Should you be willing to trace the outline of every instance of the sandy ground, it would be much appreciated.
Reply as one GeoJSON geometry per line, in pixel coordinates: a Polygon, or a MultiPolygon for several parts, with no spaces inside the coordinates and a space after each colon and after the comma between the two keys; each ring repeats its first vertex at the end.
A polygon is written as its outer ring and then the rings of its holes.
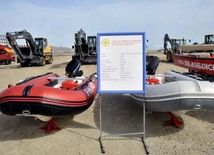
{"type": "MultiPolygon", "coordinates": [[[[100,147],[98,139],[100,134],[99,117],[99,99],[96,99],[91,107],[83,113],[74,117],[56,118],[56,124],[62,128],[60,131],[54,131],[49,134],[40,129],[45,123],[32,117],[14,116],[8,116],[0,113],[0,155],[14,154],[19,155],[35,155],[39,154],[48,155],[56,155],[60,154],[67,155],[96,155],[101,154],[100,147]]],[[[192,154],[197,155],[210,154],[214,154],[214,111],[180,111],[175,113],[180,116],[184,123],[179,129],[174,127],[167,127],[163,126],[164,122],[169,118],[169,114],[155,112],[146,115],[146,142],[150,154],[167,154],[171,155],[178,154],[192,154]]],[[[134,132],[141,132],[143,127],[142,122],[143,118],[142,109],[129,96],[115,95],[102,95],[103,134],[134,132]]],[[[4,90],[8,84],[15,84],[20,80],[28,77],[46,73],[47,72],[55,72],[64,77],[64,69],[66,65],[70,60],[72,56],[55,56],[53,64],[42,67],[32,67],[22,68],[16,63],[9,65],[0,65],[0,72],[1,78],[0,87],[0,91],[4,90]]],[[[107,155],[134,155],[145,154],[143,145],[139,136],[137,137],[125,137],[105,139],[103,141],[105,149],[107,155]]],[[[162,60],[156,73],[162,73],[168,70],[187,71],[165,61],[165,56],[160,53],[152,53],[158,55],[162,60]]],[[[86,77],[96,71],[96,65],[86,65],[81,67],[86,77]]]]}

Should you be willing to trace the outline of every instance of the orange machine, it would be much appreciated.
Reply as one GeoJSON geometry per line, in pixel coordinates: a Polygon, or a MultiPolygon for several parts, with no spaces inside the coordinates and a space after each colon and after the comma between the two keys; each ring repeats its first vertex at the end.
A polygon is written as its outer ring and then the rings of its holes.
{"type": "Polygon", "coordinates": [[[8,46],[8,42],[5,36],[6,35],[0,35],[0,63],[2,63],[7,64],[5,65],[11,64],[12,61],[16,62],[15,61],[15,56],[12,50],[13,49],[8,46]]]}

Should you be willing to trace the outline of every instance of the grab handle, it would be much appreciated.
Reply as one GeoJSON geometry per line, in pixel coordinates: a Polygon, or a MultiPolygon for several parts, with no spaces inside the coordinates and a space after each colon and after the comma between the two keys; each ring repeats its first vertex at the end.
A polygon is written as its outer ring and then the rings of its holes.
{"type": "Polygon", "coordinates": [[[201,105],[199,104],[195,104],[193,107],[194,110],[200,110],[201,109],[201,105]]]}
{"type": "Polygon", "coordinates": [[[28,110],[23,110],[22,113],[24,115],[30,115],[30,111],[28,110]]]}

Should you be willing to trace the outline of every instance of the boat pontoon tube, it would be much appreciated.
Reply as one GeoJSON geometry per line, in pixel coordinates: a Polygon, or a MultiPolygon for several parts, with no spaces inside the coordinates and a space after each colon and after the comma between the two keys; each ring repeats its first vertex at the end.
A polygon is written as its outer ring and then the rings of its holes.
{"type": "Polygon", "coordinates": [[[172,111],[186,110],[197,109],[214,109],[214,84],[207,81],[198,81],[195,80],[191,81],[178,81],[170,82],[162,84],[154,85],[147,85],[146,88],[146,93],[145,95],[141,94],[131,94],[132,97],[137,100],[137,103],[142,106],[143,106],[143,102],[142,102],[145,98],[146,107],[148,110],[155,111],[163,112],[172,111]]]}

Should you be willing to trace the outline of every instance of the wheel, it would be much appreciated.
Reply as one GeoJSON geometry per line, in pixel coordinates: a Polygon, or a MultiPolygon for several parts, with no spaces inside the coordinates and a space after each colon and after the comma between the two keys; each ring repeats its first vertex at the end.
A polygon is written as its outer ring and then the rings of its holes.
{"type": "Polygon", "coordinates": [[[6,66],[7,65],[11,64],[11,60],[9,59],[5,61],[6,66]]]}
{"type": "Polygon", "coordinates": [[[45,63],[45,58],[43,56],[40,60],[40,64],[41,66],[45,66],[46,62],[45,63]]]}
{"type": "Polygon", "coordinates": [[[22,62],[24,63],[20,63],[21,67],[25,67],[29,66],[29,63],[27,62],[22,62]]]}
{"type": "Polygon", "coordinates": [[[27,67],[27,64],[25,63],[20,63],[21,67],[27,67]]]}
{"type": "Polygon", "coordinates": [[[47,64],[52,64],[53,62],[53,56],[52,55],[48,57],[47,64]]]}

